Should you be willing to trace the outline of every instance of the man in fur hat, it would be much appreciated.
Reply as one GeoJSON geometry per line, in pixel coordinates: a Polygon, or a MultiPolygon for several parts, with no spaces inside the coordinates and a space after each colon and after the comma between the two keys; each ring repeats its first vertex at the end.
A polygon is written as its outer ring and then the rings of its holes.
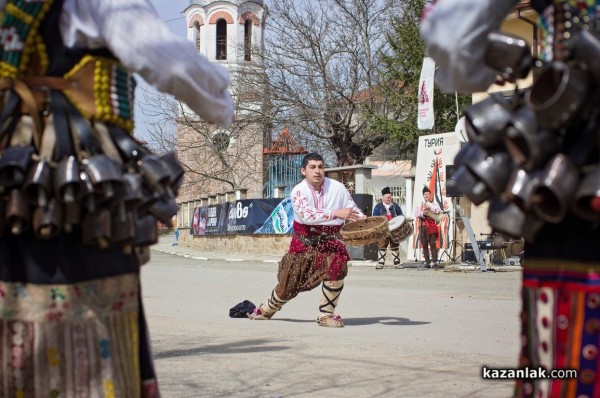
{"type": "Polygon", "coordinates": [[[441,208],[436,202],[431,200],[431,192],[428,187],[424,187],[422,192],[424,198],[423,202],[418,205],[415,210],[415,216],[419,221],[419,235],[423,250],[423,255],[425,259],[425,268],[432,268],[432,266],[436,266],[438,254],[437,241],[439,234],[439,230],[435,220],[430,216],[433,214],[437,214],[441,213],[441,208]]]}
{"type": "MultiPolygon", "coordinates": [[[[395,217],[403,215],[402,211],[399,205],[392,201],[392,195],[389,186],[382,189],[382,202],[378,203],[373,210],[373,216],[381,216],[386,217],[388,221],[395,217]]],[[[394,268],[398,269],[402,269],[401,261],[399,255],[399,242],[395,242],[389,235],[385,238],[381,239],[378,243],[378,262],[375,269],[384,269],[385,261],[388,246],[389,246],[393,257],[394,268]]]]}

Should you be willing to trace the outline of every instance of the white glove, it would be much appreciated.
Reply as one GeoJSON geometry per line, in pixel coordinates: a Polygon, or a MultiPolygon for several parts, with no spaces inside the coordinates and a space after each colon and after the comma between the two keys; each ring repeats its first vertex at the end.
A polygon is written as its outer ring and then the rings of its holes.
{"type": "Polygon", "coordinates": [[[484,91],[495,81],[497,73],[484,64],[484,56],[487,43],[487,37],[489,33],[498,30],[503,20],[518,0],[439,0],[422,21],[420,32],[425,42],[428,56],[434,59],[438,67],[436,74],[436,81],[442,90],[449,92],[457,91],[463,93],[468,93],[484,91]]]}

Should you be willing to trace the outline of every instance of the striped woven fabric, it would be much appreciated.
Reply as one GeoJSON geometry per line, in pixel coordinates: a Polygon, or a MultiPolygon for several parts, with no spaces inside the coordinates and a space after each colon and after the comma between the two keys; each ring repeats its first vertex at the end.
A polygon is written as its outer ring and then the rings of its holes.
{"type": "Polygon", "coordinates": [[[600,343],[600,263],[590,263],[550,260],[544,261],[531,259],[526,262],[523,273],[523,310],[521,314],[522,328],[522,349],[520,357],[520,367],[536,367],[540,366],[548,370],[557,369],[579,369],[578,379],[548,380],[518,380],[517,385],[517,395],[521,397],[600,397],[600,378],[597,373],[599,360],[598,351],[600,343]]]}
{"type": "Polygon", "coordinates": [[[32,397],[36,396],[55,397],[142,397],[139,358],[139,277],[136,273],[118,276],[67,285],[40,285],[0,282],[0,359],[3,365],[0,374],[0,397],[32,397]]]}

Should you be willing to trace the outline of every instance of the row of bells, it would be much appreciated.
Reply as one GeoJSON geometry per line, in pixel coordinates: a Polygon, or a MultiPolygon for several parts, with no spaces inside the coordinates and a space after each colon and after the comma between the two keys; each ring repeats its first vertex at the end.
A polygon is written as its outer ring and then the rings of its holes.
{"type": "Polygon", "coordinates": [[[173,152],[159,156],[148,154],[140,159],[125,165],[104,154],[99,154],[80,160],[73,156],[66,157],[57,163],[38,158],[33,146],[9,146],[0,153],[0,235],[7,233],[18,235],[31,228],[39,239],[51,239],[63,232],[70,233],[79,228],[84,243],[101,247],[147,246],[157,242],[157,220],[169,226],[177,210],[175,197],[183,179],[183,169],[173,152]]]}
{"type": "MultiPolygon", "coordinates": [[[[541,65],[532,86],[523,93],[517,93],[510,99],[494,94],[465,110],[466,131],[470,142],[463,147],[455,159],[456,171],[450,183],[477,205],[489,200],[488,221],[494,230],[516,237],[522,237],[531,242],[545,223],[559,223],[570,210],[580,218],[595,222],[600,221],[600,166],[597,161],[600,148],[600,108],[598,104],[600,81],[600,40],[589,31],[583,31],[572,41],[571,58],[563,62],[556,61],[541,65]]],[[[488,37],[489,43],[486,53],[486,64],[497,71],[507,82],[526,77],[534,63],[528,46],[522,39],[494,32],[488,37]]]]}

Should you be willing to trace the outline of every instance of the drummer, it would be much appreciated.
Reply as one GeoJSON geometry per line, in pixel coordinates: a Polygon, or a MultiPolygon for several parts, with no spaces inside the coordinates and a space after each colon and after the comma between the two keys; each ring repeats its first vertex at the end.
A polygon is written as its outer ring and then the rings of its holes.
{"type": "Polygon", "coordinates": [[[342,183],[325,177],[324,159],[318,153],[310,153],[303,158],[300,172],[306,178],[292,189],[291,196],[294,212],[293,234],[289,250],[283,257],[279,264],[277,284],[269,297],[248,316],[251,320],[269,320],[282,306],[301,292],[312,290],[321,283],[321,296],[317,324],[326,327],[344,327],[341,317],[334,312],[344,285],[344,279],[348,271],[347,263],[350,257],[344,243],[337,239],[337,234],[345,222],[351,222],[366,218],[353,200],[349,192],[342,183]]]}
{"type": "MultiPolygon", "coordinates": [[[[389,222],[393,218],[399,216],[403,216],[402,210],[398,204],[392,201],[392,195],[389,186],[382,189],[382,202],[378,203],[373,210],[373,216],[385,216],[389,222]]],[[[394,268],[399,269],[403,268],[401,262],[399,255],[399,243],[392,240],[390,235],[378,241],[378,262],[375,269],[382,269],[384,268],[387,251],[388,246],[389,246],[393,259],[394,268]]]]}

